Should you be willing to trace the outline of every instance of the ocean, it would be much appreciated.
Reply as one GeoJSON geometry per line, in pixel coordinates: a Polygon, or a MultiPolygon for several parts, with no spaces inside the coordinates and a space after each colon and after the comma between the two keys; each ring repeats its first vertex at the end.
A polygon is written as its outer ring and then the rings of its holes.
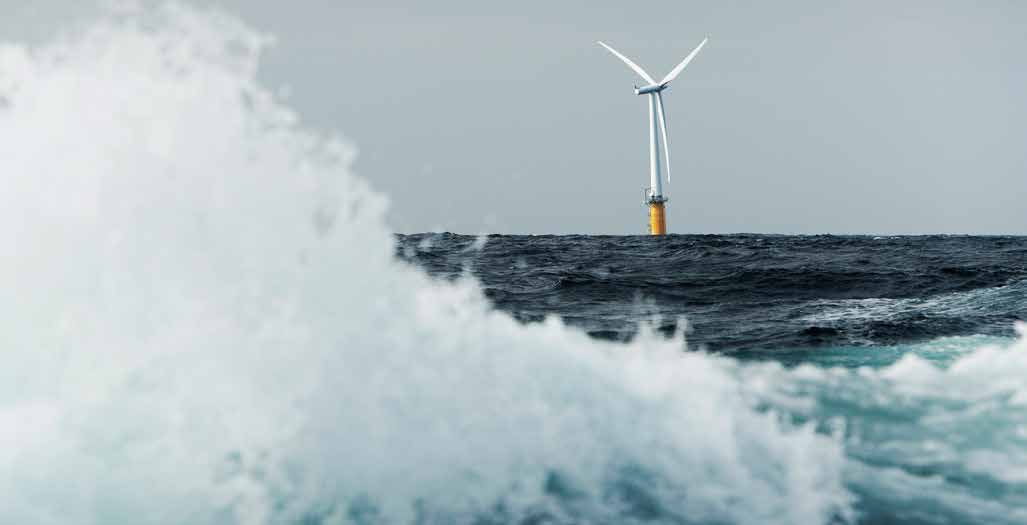
{"type": "Polygon", "coordinates": [[[661,239],[648,236],[522,235],[467,236],[444,233],[398,235],[397,256],[442,279],[474,278],[495,307],[526,323],[539,322],[552,315],[600,340],[629,341],[643,324],[664,335],[685,334],[689,348],[748,359],[770,359],[789,364],[803,363],[852,366],[889,364],[900,356],[880,349],[959,337],[1012,338],[1016,321],[1027,319],[1027,237],[903,236],[670,235],[661,239]],[[838,361],[837,348],[846,348],[844,361],[838,361]]]}
{"type": "Polygon", "coordinates": [[[341,137],[308,129],[298,114],[258,79],[261,54],[272,39],[229,14],[172,3],[159,8],[118,10],[44,42],[0,44],[0,371],[0,522],[26,524],[660,524],[1027,523],[1027,331],[1024,327],[1025,239],[1010,237],[793,237],[765,235],[644,237],[399,235],[385,224],[388,200],[352,167],[357,147],[341,137]]]}

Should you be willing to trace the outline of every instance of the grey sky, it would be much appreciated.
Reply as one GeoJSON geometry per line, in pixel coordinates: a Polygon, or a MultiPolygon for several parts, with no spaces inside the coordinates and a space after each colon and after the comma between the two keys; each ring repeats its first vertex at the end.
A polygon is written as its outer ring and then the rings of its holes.
{"type": "MultiPolygon", "coordinates": [[[[223,0],[210,2],[279,37],[261,74],[270,87],[289,86],[289,103],[311,127],[344,135],[361,150],[355,169],[392,198],[390,222],[400,232],[443,230],[471,233],[644,233],[647,222],[641,191],[648,183],[646,101],[632,93],[635,74],[594,43],[602,38],[660,78],[707,34],[711,41],[665,94],[674,181],[667,187],[670,232],[883,233],[1027,233],[1027,2],[862,1],[858,2],[556,2],[529,0],[503,3],[440,0],[396,2],[223,0]]],[[[30,4],[1,0],[9,8],[0,28],[8,37],[39,36],[86,11],[78,2],[45,0],[30,4]]]]}

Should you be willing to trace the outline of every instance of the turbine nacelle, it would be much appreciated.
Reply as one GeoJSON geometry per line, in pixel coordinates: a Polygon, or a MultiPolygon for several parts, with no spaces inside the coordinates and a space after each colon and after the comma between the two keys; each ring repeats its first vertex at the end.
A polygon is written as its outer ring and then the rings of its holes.
{"type": "Polygon", "coordinates": [[[664,90],[667,86],[667,84],[651,84],[646,86],[640,87],[636,85],[634,91],[636,95],[642,95],[654,93],[658,93],[664,90]]]}

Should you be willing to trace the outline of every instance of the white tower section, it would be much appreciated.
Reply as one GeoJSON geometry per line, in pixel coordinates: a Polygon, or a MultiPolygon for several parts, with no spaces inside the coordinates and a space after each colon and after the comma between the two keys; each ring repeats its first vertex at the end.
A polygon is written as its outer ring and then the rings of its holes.
{"type": "Polygon", "coordinates": [[[660,147],[660,130],[658,129],[660,118],[656,101],[656,93],[648,93],[649,119],[650,185],[650,197],[663,197],[661,170],[660,147]]]}

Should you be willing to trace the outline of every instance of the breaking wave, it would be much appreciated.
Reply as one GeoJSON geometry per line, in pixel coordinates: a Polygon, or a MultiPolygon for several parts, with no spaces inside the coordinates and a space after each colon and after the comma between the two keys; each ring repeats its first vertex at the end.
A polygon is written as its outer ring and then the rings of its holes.
{"type": "Polygon", "coordinates": [[[644,332],[628,344],[597,341],[554,320],[526,326],[491,308],[475,281],[440,282],[393,258],[394,240],[381,221],[387,202],[349,171],[355,149],[343,140],[314,134],[255,80],[261,51],[271,40],[225,14],[173,4],[149,13],[111,15],[79,32],[36,48],[13,42],[0,46],[0,239],[0,287],[6,291],[0,345],[0,515],[9,523],[539,523],[543,522],[818,523],[854,521],[867,517],[967,517],[997,523],[1023,520],[1027,357],[1023,348],[984,347],[942,370],[913,355],[879,371],[781,367],[681,351],[681,341],[644,332]]]}

